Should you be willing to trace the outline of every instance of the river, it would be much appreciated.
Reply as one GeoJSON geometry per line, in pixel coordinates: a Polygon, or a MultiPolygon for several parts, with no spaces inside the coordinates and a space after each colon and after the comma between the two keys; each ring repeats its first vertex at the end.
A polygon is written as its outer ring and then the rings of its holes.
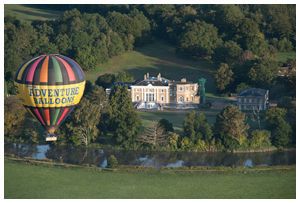
{"type": "Polygon", "coordinates": [[[289,165],[293,165],[296,164],[296,150],[286,151],[259,152],[243,153],[208,152],[160,152],[138,151],[133,151],[113,150],[97,148],[89,148],[70,146],[37,145],[36,145],[8,143],[5,144],[5,155],[12,154],[19,157],[30,157],[38,160],[49,159],[59,162],[82,165],[86,164],[95,165],[103,168],[107,166],[107,159],[111,154],[115,155],[120,165],[141,166],[158,168],[165,167],[201,166],[243,166],[247,167],[260,166],[289,165]]]}

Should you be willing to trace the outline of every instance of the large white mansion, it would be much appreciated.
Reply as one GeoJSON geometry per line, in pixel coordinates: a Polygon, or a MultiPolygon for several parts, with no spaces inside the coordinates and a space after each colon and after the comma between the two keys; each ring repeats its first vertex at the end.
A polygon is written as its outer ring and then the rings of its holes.
{"type": "Polygon", "coordinates": [[[169,80],[162,77],[160,73],[155,77],[153,76],[150,77],[148,73],[144,75],[144,79],[130,86],[131,92],[131,97],[132,101],[138,109],[151,109],[155,108],[160,109],[166,106],[197,107],[200,102],[199,87],[198,83],[189,82],[184,78],[179,81],[169,80]]]}

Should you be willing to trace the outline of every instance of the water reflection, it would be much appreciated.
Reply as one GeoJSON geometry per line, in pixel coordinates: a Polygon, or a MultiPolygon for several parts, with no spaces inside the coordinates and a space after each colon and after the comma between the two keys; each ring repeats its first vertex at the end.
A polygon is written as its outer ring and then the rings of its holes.
{"type": "Polygon", "coordinates": [[[86,164],[93,165],[104,168],[107,166],[107,159],[111,154],[115,155],[119,163],[123,165],[130,165],[152,167],[158,168],[163,167],[201,166],[242,166],[249,167],[265,165],[269,166],[274,165],[291,165],[296,163],[296,151],[274,152],[242,153],[226,153],[216,152],[212,153],[178,152],[156,152],[134,151],[122,151],[108,150],[93,148],[87,148],[71,146],[34,145],[23,144],[5,143],[5,154],[13,154],[20,157],[31,157],[35,159],[50,159],[55,161],[73,164],[86,164]]]}

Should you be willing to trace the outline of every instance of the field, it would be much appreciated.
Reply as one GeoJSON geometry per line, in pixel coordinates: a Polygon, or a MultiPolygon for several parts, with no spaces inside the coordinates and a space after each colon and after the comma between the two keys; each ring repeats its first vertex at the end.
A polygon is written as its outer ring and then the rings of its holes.
{"type": "Polygon", "coordinates": [[[276,55],[277,61],[282,62],[286,62],[287,59],[296,59],[296,52],[292,51],[293,52],[281,52],[277,53],[277,57],[276,55]]]}
{"type": "Polygon", "coordinates": [[[17,163],[9,161],[5,161],[4,186],[4,197],[7,198],[296,198],[296,177],[295,170],[281,171],[249,172],[245,173],[233,172],[163,172],[156,171],[150,172],[128,172],[122,171],[118,172],[98,171],[86,169],[70,169],[54,167],[28,165],[23,163],[17,163]]]}
{"type": "Polygon", "coordinates": [[[58,17],[61,13],[60,11],[56,11],[44,9],[35,8],[35,7],[29,5],[9,4],[5,4],[4,6],[5,16],[9,16],[7,15],[13,16],[20,20],[30,22],[34,20],[52,20],[58,17]]]}
{"type": "MultiPolygon", "coordinates": [[[[184,119],[186,115],[189,111],[138,111],[138,113],[141,118],[143,122],[143,125],[147,126],[151,121],[157,121],[161,119],[166,119],[170,121],[173,124],[174,130],[180,133],[181,130],[182,132],[182,127],[184,119]]],[[[200,112],[204,112],[209,123],[212,124],[215,122],[216,116],[216,114],[220,111],[209,110],[211,111],[202,111],[200,112]]]]}
{"type": "Polygon", "coordinates": [[[143,75],[149,72],[150,75],[156,75],[161,72],[163,78],[164,77],[173,80],[179,80],[185,76],[187,80],[196,82],[199,78],[203,77],[207,79],[207,85],[206,83],[207,92],[215,93],[216,89],[215,88],[213,76],[216,70],[217,66],[210,62],[205,60],[201,60],[183,59],[176,55],[175,51],[175,47],[168,44],[160,40],[156,40],[155,42],[142,46],[144,47],[137,48],[133,51],[127,52],[118,56],[116,56],[111,59],[106,63],[97,66],[95,70],[86,73],[87,80],[95,81],[99,75],[106,73],[115,73],[119,71],[126,71],[133,75],[135,79],[143,79],[143,75]]]}

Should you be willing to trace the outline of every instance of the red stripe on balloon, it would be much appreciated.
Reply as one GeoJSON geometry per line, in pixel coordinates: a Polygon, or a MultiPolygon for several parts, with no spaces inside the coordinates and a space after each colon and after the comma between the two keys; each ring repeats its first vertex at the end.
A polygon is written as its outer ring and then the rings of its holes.
{"type": "Polygon", "coordinates": [[[45,118],[48,126],[50,126],[50,114],[49,109],[44,109],[45,118]]]}
{"type": "Polygon", "coordinates": [[[69,78],[70,81],[76,81],[76,78],[74,73],[70,65],[64,60],[58,57],[56,57],[62,64],[63,62],[63,64],[67,71],[69,78]]]}
{"type": "Polygon", "coordinates": [[[64,118],[67,114],[69,110],[69,108],[65,108],[57,123],[58,126],[60,123],[64,118]]]}
{"type": "Polygon", "coordinates": [[[41,123],[45,126],[45,123],[41,115],[38,110],[39,109],[34,108],[36,109],[33,110],[35,114],[38,118],[41,123]]]}
{"type": "Polygon", "coordinates": [[[45,57],[43,56],[42,56],[34,62],[29,71],[27,75],[26,81],[28,82],[32,82],[33,80],[34,74],[38,64],[39,64],[39,62],[45,57]]]}

